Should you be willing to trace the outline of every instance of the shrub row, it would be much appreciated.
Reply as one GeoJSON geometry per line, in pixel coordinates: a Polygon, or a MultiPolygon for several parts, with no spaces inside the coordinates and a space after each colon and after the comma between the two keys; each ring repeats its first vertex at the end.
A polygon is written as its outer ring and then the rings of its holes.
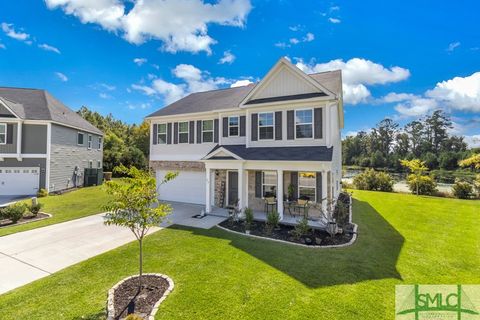
{"type": "Polygon", "coordinates": [[[0,220],[9,219],[12,223],[16,223],[24,216],[27,209],[33,216],[37,216],[42,206],[43,205],[39,203],[28,205],[24,203],[18,202],[6,207],[0,210],[0,220]]]}
{"type": "Polygon", "coordinates": [[[360,190],[369,190],[389,192],[393,192],[393,186],[394,182],[392,178],[388,173],[377,171],[373,169],[367,169],[353,178],[353,183],[356,188],[360,190]]]}

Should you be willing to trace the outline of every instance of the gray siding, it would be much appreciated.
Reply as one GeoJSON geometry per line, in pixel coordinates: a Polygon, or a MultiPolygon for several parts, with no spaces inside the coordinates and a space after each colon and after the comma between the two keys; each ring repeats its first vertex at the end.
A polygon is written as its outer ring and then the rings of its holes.
{"type": "Polygon", "coordinates": [[[22,153],[33,154],[46,154],[47,146],[47,125],[24,124],[22,127],[22,153]]]}
{"type": "Polygon", "coordinates": [[[45,188],[46,168],[46,159],[44,158],[23,158],[22,161],[19,161],[15,158],[4,158],[4,160],[0,162],[0,167],[36,167],[40,167],[40,188],[45,188]]]}
{"type": "Polygon", "coordinates": [[[0,153],[10,153],[15,154],[17,151],[17,124],[13,124],[13,136],[12,143],[10,144],[1,144],[0,147],[0,153]]]}
{"type": "Polygon", "coordinates": [[[82,176],[78,179],[79,185],[83,185],[84,168],[89,168],[89,161],[93,161],[93,168],[97,168],[97,161],[101,161],[103,166],[103,142],[102,145],[102,150],[97,150],[99,136],[92,134],[92,149],[87,149],[88,141],[88,137],[89,133],[84,132],[84,142],[82,146],[77,145],[77,134],[81,131],[63,126],[52,124],[51,139],[50,183],[50,191],[56,191],[68,188],[73,187],[73,180],[75,167],[79,168],[82,176]]]}

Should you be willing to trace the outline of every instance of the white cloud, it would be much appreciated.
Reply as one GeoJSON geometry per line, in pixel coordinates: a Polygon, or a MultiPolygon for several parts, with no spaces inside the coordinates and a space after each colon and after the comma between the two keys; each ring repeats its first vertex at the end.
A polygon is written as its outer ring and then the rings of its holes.
{"type": "Polygon", "coordinates": [[[103,99],[111,99],[112,97],[112,96],[106,93],[101,92],[103,93],[99,93],[99,97],[103,99]]]}
{"type": "Polygon", "coordinates": [[[39,45],[38,46],[38,47],[46,51],[50,51],[58,54],[61,54],[60,50],[58,48],[51,46],[47,44],[41,44],[39,45]]]}
{"type": "Polygon", "coordinates": [[[134,104],[130,103],[127,105],[128,109],[132,110],[139,109],[146,109],[151,107],[150,103],[146,103],[134,104]]]}
{"type": "Polygon", "coordinates": [[[131,87],[135,90],[140,91],[149,96],[156,94],[156,91],[152,88],[148,86],[142,85],[132,84],[131,87]]]}
{"type": "Polygon", "coordinates": [[[479,148],[480,146],[480,134],[476,135],[464,135],[464,140],[470,148],[479,148]]]}
{"type": "Polygon", "coordinates": [[[298,24],[299,25],[290,26],[289,29],[290,30],[294,32],[300,31],[303,30],[304,27],[302,25],[298,24]]]}
{"type": "Polygon", "coordinates": [[[299,42],[301,41],[296,38],[290,38],[289,41],[290,44],[295,45],[299,43],[301,43],[299,42]]]}
{"type": "Polygon", "coordinates": [[[1,27],[3,31],[7,36],[20,41],[26,41],[29,39],[30,35],[24,32],[20,31],[16,31],[13,26],[13,24],[9,24],[4,22],[1,25],[1,27]]]}
{"type": "Polygon", "coordinates": [[[99,86],[100,87],[104,89],[109,91],[113,91],[117,89],[116,88],[114,85],[110,85],[106,83],[100,83],[99,86]]]}
{"type": "Polygon", "coordinates": [[[378,102],[388,103],[401,102],[407,100],[411,100],[417,97],[416,95],[408,93],[399,93],[391,92],[386,95],[378,100],[378,102]]]}
{"type": "Polygon", "coordinates": [[[449,44],[446,50],[449,52],[452,52],[461,45],[461,43],[457,41],[458,42],[453,42],[449,44]]]}
{"type": "Polygon", "coordinates": [[[337,5],[333,6],[330,7],[330,12],[336,11],[340,10],[340,7],[337,5]]]}
{"type": "Polygon", "coordinates": [[[306,42],[310,42],[314,40],[315,38],[314,34],[310,32],[307,32],[305,36],[300,39],[295,37],[289,39],[288,43],[284,42],[278,42],[273,45],[275,46],[284,49],[291,46],[296,45],[300,43],[306,42]]]}
{"type": "Polygon", "coordinates": [[[314,34],[309,32],[310,33],[307,33],[303,39],[303,42],[310,42],[314,40],[315,38],[314,34]]]}
{"type": "Polygon", "coordinates": [[[184,51],[197,52],[204,51],[211,54],[211,46],[217,42],[208,35],[208,24],[215,24],[239,27],[244,26],[248,14],[252,7],[249,0],[220,0],[214,4],[200,0],[145,0],[133,2],[133,6],[128,12],[123,2],[119,0],[46,0],[47,8],[54,9],[60,7],[65,13],[78,17],[82,23],[93,23],[98,24],[108,31],[120,32],[125,39],[131,43],[140,44],[152,39],[163,41],[163,50],[170,52],[184,51]]]}
{"type": "Polygon", "coordinates": [[[230,86],[231,88],[238,87],[246,86],[253,83],[253,82],[247,79],[243,79],[245,80],[238,80],[231,84],[230,86]]]}
{"type": "Polygon", "coordinates": [[[436,100],[450,108],[462,111],[480,112],[480,72],[476,72],[469,76],[465,77],[455,77],[452,79],[437,83],[434,89],[427,91],[425,95],[436,100]]]}
{"type": "Polygon", "coordinates": [[[136,58],[132,60],[134,61],[133,62],[139,66],[141,66],[147,62],[147,59],[145,58],[136,58]]]}
{"type": "Polygon", "coordinates": [[[224,63],[231,64],[232,64],[236,58],[237,57],[233,54],[232,54],[230,50],[228,50],[224,52],[223,56],[219,61],[220,64],[226,64],[224,63]]]}
{"type": "Polygon", "coordinates": [[[67,82],[69,80],[68,77],[64,74],[60,72],[55,72],[55,74],[58,78],[59,79],[63,82],[67,82]]]}
{"type": "Polygon", "coordinates": [[[337,18],[330,17],[328,20],[330,20],[328,21],[334,24],[338,24],[341,23],[341,20],[337,18]]]}
{"type": "Polygon", "coordinates": [[[0,49],[6,49],[6,46],[4,44],[0,43],[0,49]]]}
{"type": "Polygon", "coordinates": [[[341,69],[343,82],[344,98],[345,103],[350,104],[356,104],[367,101],[371,94],[367,86],[372,85],[381,85],[389,83],[398,82],[407,79],[410,75],[410,70],[396,66],[387,68],[380,64],[361,58],[353,58],[345,62],[341,59],[332,60],[325,63],[317,63],[313,60],[307,63],[301,59],[297,59],[296,66],[306,73],[314,73],[341,69]]]}
{"type": "Polygon", "coordinates": [[[278,42],[274,44],[274,46],[284,49],[288,47],[290,47],[290,45],[289,45],[284,42],[278,42]]]}
{"type": "Polygon", "coordinates": [[[400,114],[401,117],[418,117],[426,114],[434,110],[439,108],[438,102],[433,99],[424,98],[420,97],[415,97],[415,98],[401,102],[394,107],[396,111],[400,114]]]}

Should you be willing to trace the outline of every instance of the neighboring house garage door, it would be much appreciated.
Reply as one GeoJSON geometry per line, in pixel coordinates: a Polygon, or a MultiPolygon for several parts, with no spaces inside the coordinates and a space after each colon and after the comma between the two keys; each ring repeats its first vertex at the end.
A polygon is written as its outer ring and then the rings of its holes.
{"type": "MultiPolygon", "coordinates": [[[[200,204],[205,204],[206,190],[206,176],[205,172],[187,171],[179,171],[179,175],[173,180],[161,186],[158,191],[160,200],[173,201],[200,204]]],[[[162,181],[165,175],[168,171],[161,170],[157,172],[157,180],[158,182],[162,181]]]]}
{"type": "Polygon", "coordinates": [[[32,195],[36,194],[39,188],[39,167],[19,168],[10,168],[0,167],[0,195],[32,195]]]}

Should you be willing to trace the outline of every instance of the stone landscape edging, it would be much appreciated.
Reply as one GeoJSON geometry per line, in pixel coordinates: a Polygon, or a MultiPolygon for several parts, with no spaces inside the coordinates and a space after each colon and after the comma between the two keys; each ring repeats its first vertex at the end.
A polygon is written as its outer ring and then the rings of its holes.
{"type": "MultiPolygon", "coordinates": [[[[163,294],[161,298],[155,303],[150,314],[146,320],[154,320],[155,315],[158,311],[160,305],[173,290],[174,288],[174,283],[172,279],[168,276],[163,274],[157,273],[145,273],[142,275],[156,276],[165,279],[169,284],[168,288],[163,294]]],[[[125,278],[120,281],[113,286],[108,292],[107,307],[107,320],[115,320],[114,298],[115,290],[122,284],[126,281],[133,278],[138,278],[138,275],[134,275],[125,278]]]]}
{"type": "Polygon", "coordinates": [[[42,212],[38,212],[47,215],[47,217],[43,217],[38,219],[34,219],[27,221],[20,222],[18,223],[1,226],[0,229],[2,228],[6,228],[31,223],[44,220],[52,217],[53,215],[48,213],[42,212]]]}
{"type": "Polygon", "coordinates": [[[322,249],[339,248],[346,247],[352,245],[356,241],[357,237],[357,233],[358,225],[352,222],[352,212],[353,200],[350,194],[349,219],[349,223],[354,226],[353,231],[353,235],[349,242],[343,244],[333,245],[323,245],[325,246],[317,245],[309,245],[283,240],[266,237],[243,233],[226,228],[217,224],[216,227],[226,231],[248,237],[266,240],[272,241],[280,243],[299,246],[308,248],[317,249],[322,249]]]}

